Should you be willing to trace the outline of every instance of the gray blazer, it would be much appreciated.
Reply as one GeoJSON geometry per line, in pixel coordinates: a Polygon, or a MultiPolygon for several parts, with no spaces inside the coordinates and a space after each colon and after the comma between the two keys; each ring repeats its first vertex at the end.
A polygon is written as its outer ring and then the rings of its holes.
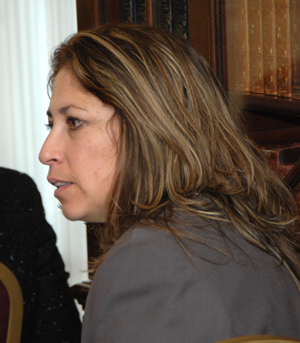
{"type": "Polygon", "coordinates": [[[84,318],[82,338],[82,343],[181,343],[185,342],[210,343],[236,336],[264,334],[280,335],[300,339],[300,294],[295,282],[285,267],[281,266],[276,259],[253,246],[237,234],[222,224],[221,231],[203,222],[199,224],[204,228],[197,234],[204,244],[184,239],[184,248],[180,246],[171,234],[155,228],[135,227],[126,232],[112,248],[104,261],[97,270],[88,299],[84,318]]]}

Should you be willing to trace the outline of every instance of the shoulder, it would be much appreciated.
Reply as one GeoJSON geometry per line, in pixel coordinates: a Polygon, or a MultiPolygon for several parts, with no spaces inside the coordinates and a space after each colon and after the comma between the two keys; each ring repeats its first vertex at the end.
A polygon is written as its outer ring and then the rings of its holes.
{"type": "Polygon", "coordinates": [[[168,249],[174,250],[176,243],[176,241],[170,232],[159,229],[152,227],[147,227],[139,226],[130,229],[120,238],[108,253],[107,258],[109,258],[118,252],[122,253],[124,252],[128,252],[128,250],[140,250],[140,247],[143,251],[145,249],[153,251],[156,247],[159,251],[161,246],[168,247],[168,249]]]}
{"type": "Polygon", "coordinates": [[[184,279],[186,280],[190,279],[194,272],[190,267],[188,263],[188,259],[172,235],[159,229],[138,227],[127,231],[111,249],[104,260],[97,269],[92,285],[92,287],[89,297],[94,297],[101,302],[108,299],[102,299],[104,294],[114,297],[119,297],[120,293],[127,297],[131,294],[139,294],[143,297],[152,292],[163,293],[172,286],[172,284],[184,279]]]}
{"type": "MultiPolygon", "coordinates": [[[[197,293],[200,289],[203,294],[227,294],[227,299],[239,299],[242,304],[246,289],[251,298],[259,298],[257,294],[258,288],[262,298],[269,293],[271,288],[279,292],[286,292],[286,288],[274,286],[282,279],[286,280],[286,285],[296,292],[295,284],[288,272],[274,257],[260,250],[235,233],[229,228],[224,226],[220,232],[212,226],[206,225],[206,229],[201,231],[198,237],[198,241],[183,238],[179,243],[172,234],[159,229],[148,227],[141,227],[133,228],[126,232],[107,254],[106,258],[97,270],[94,281],[95,287],[108,291],[126,285],[133,290],[139,288],[141,284],[147,284],[152,289],[162,289],[170,287],[183,287],[187,285],[197,293]]],[[[224,301],[222,296],[219,300],[222,304],[224,301]]]]}
{"type": "Polygon", "coordinates": [[[201,322],[210,332],[212,321],[208,319],[208,308],[219,308],[211,314],[220,324],[216,331],[223,330],[223,326],[228,324],[227,314],[222,305],[222,301],[205,275],[198,271],[172,235],[159,229],[139,227],[132,229],[125,233],[109,252],[105,259],[96,272],[88,298],[85,315],[84,336],[92,336],[97,342],[97,337],[109,337],[109,341],[121,341],[125,331],[132,341],[146,342],[150,341],[168,341],[179,342],[188,337],[192,339],[194,335],[206,336],[195,330],[201,322]],[[113,329],[118,322],[118,329],[113,329]],[[175,328],[173,323],[177,323],[175,328]]]}
{"type": "Polygon", "coordinates": [[[140,227],[130,229],[118,240],[108,253],[101,265],[99,267],[94,278],[105,276],[109,278],[115,279],[116,276],[119,280],[123,276],[129,279],[128,273],[143,273],[143,271],[147,270],[148,274],[157,272],[161,269],[164,269],[166,265],[171,264],[174,258],[181,260],[185,257],[181,250],[177,248],[177,243],[173,236],[167,232],[153,228],[146,228],[140,227]]]}
{"type": "Polygon", "coordinates": [[[107,284],[110,279],[114,284],[116,281],[123,282],[122,277],[126,277],[129,281],[138,279],[136,277],[130,278],[127,273],[137,275],[137,273],[144,274],[145,279],[150,275],[159,274],[163,272],[165,275],[169,274],[173,276],[180,273],[184,274],[189,273],[201,275],[201,281],[218,270],[219,274],[221,266],[227,265],[226,269],[235,268],[234,264],[250,264],[249,251],[245,252],[240,248],[241,244],[241,239],[227,227],[223,228],[219,230],[205,222],[200,218],[197,224],[201,229],[194,227],[195,222],[189,222],[186,217],[188,225],[183,225],[186,235],[181,236],[177,235],[177,240],[170,231],[148,226],[136,226],[128,230],[114,245],[107,254],[104,260],[100,265],[96,273],[94,283],[100,282],[98,281],[105,279],[107,284]],[[189,235],[194,239],[187,238],[189,235]]]}
{"type": "MultiPolygon", "coordinates": [[[[39,264],[45,250],[55,249],[56,236],[52,228],[46,220],[41,198],[35,183],[27,174],[21,173],[15,170],[4,168],[0,168],[0,176],[1,180],[0,185],[0,213],[1,221],[0,234],[1,238],[0,247],[0,260],[12,268],[17,267],[19,262],[22,261],[23,265],[30,266],[39,264]]],[[[26,276],[25,267],[18,273],[26,276]]]]}
{"type": "MultiPolygon", "coordinates": [[[[1,167],[0,170],[0,180],[1,178],[0,187],[0,211],[6,212],[7,211],[12,211],[16,208],[19,212],[26,211],[30,211],[34,210],[32,205],[41,205],[41,199],[35,183],[27,174],[19,172],[18,171],[1,167]]],[[[41,207],[38,206],[40,211],[41,207]]]]}
{"type": "Polygon", "coordinates": [[[164,231],[160,229],[149,227],[136,227],[128,230],[115,244],[108,253],[104,261],[99,267],[101,271],[105,271],[107,269],[111,271],[111,266],[116,266],[116,268],[126,271],[132,270],[136,271],[138,269],[156,272],[160,269],[165,269],[166,265],[172,266],[175,259],[177,268],[180,263],[186,264],[187,257],[182,249],[170,232],[164,231]]]}
{"type": "MultiPolygon", "coordinates": [[[[160,301],[176,295],[176,302],[181,304],[182,308],[193,308],[205,303],[208,296],[216,302],[220,301],[211,284],[212,280],[208,275],[207,270],[211,270],[212,264],[202,259],[194,260],[176,240],[171,233],[151,227],[135,227],[125,233],[109,252],[96,272],[89,297],[102,306],[106,307],[106,302],[112,299],[132,299],[130,295],[134,295],[136,303],[147,303],[146,298],[150,298],[153,304],[159,305],[160,301]],[[194,294],[198,294],[195,302],[194,294]]],[[[201,244],[197,247],[201,249],[201,244]]]]}
{"type": "Polygon", "coordinates": [[[0,167],[1,187],[2,188],[3,186],[3,190],[6,187],[20,186],[24,185],[30,188],[33,186],[35,187],[35,184],[33,180],[26,174],[22,172],[15,170],[2,167],[0,167]]]}

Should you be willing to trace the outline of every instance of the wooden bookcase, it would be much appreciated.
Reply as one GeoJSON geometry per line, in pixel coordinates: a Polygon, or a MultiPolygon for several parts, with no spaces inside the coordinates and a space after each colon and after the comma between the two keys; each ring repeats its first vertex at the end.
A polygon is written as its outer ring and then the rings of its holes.
{"type": "MultiPolygon", "coordinates": [[[[300,142],[300,101],[289,98],[279,97],[262,94],[247,92],[229,91],[229,93],[237,105],[244,113],[248,126],[249,132],[249,136],[261,146],[270,144],[274,145],[279,144],[288,144],[300,142]]],[[[216,13],[219,21],[218,27],[214,27],[220,37],[219,43],[221,47],[219,54],[220,58],[217,74],[225,87],[228,85],[228,65],[226,49],[230,42],[226,42],[226,26],[225,3],[232,3],[238,0],[215,0],[218,4],[218,13],[216,13]]],[[[290,6],[290,17],[294,16],[294,22],[299,14],[299,5],[293,0],[281,0],[282,5],[287,1],[290,6]],[[297,8],[297,12],[293,10],[292,6],[297,8]]],[[[262,39],[267,27],[262,26],[262,39]]],[[[271,4],[271,0],[267,1],[263,0],[262,4],[271,4]]],[[[264,22],[264,13],[262,10],[262,25],[264,22]]],[[[255,0],[248,0],[248,5],[250,2],[255,4],[255,0]]],[[[273,27],[276,36],[278,28],[273,27]]],[[[241,5],[246,0],[239,0],[241,5]]],[[[262,52],[264,45],[262,41],[262,52]]],[[[298,34],[297,41],[300,38],[298,34]]],[[[247,33],[250,37],[250,32],[247,33]]],[[[276,4],[280,3],[278,0],[276,4]]]]}
{"type": "MultiPolygon", "coordinates": [[[[237,105],[244,113],[248,126],[250,137],[260,145],[300,142],[300,101],[282,98],[273,98],[269,96],[249,93],[242,94],[232,91],[231,95],[237,105]]],[[[191,42],[202,54],[207,60],[218,77],[226,88],[227,84],[227,64],[225,34],[225,13],[224,8],[226,0],[176,0],[172,3],[186,10],[187,37],[191,42]]],[[[159,6],[165,6],[169,2],[165,0],[77,0],[78,30],[84,29],[106,23],[118,23],[126,21],[132,23],[143,22],[155,26],[159,25],[159,6]],[[127,14],[123,12],[131,6],[135,6],[141,13],[127,14]]],[[[185,18],[182,13],[179,19],[185,18]]]]}

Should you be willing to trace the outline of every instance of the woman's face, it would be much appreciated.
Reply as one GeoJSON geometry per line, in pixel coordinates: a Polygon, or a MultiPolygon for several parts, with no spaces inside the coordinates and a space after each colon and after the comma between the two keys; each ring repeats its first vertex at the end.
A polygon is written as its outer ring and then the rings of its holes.
{"type": "Polygon", "coordinates": [[[76,78],[66,69],[62,69],[55,78],[52,93],[49,109],[47,113],[49,125],[51,131],[42,148],[39,157],[42,163],[49,166],[48,181],[56,187],[54,194],[61,204],[64,216],[70,220],[82,220],[88,222],[102,222],[106,220],[107,198],[115,179],[118,153],[118,145],[120,133],[120,123],[112,106],[104,104],[100,99],[84,90],[79,84],[76,78]]]}

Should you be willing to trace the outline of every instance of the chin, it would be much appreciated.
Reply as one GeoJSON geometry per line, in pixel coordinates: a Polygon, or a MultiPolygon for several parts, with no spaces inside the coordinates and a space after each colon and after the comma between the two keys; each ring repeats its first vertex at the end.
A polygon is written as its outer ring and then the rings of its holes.
{"type": "Polygon", "coordinates": [[[61,206],[62,211],[65,218],[71,221],[79,221],[95,223],[101,223],[105,222],[105,216],[100,213],[94,214],[96,213],[83,213],[77,210],[73,209],[69,209],[63,206],[61,206]]]}
{"type": "Polygon", "coordinates": [[[67,209],[63,206],[61,206],[62,212],[65,218],[71,221],[85,221],[84,217],[83,219],[79,212],[77,211],[72,211],[67,209]]]}

